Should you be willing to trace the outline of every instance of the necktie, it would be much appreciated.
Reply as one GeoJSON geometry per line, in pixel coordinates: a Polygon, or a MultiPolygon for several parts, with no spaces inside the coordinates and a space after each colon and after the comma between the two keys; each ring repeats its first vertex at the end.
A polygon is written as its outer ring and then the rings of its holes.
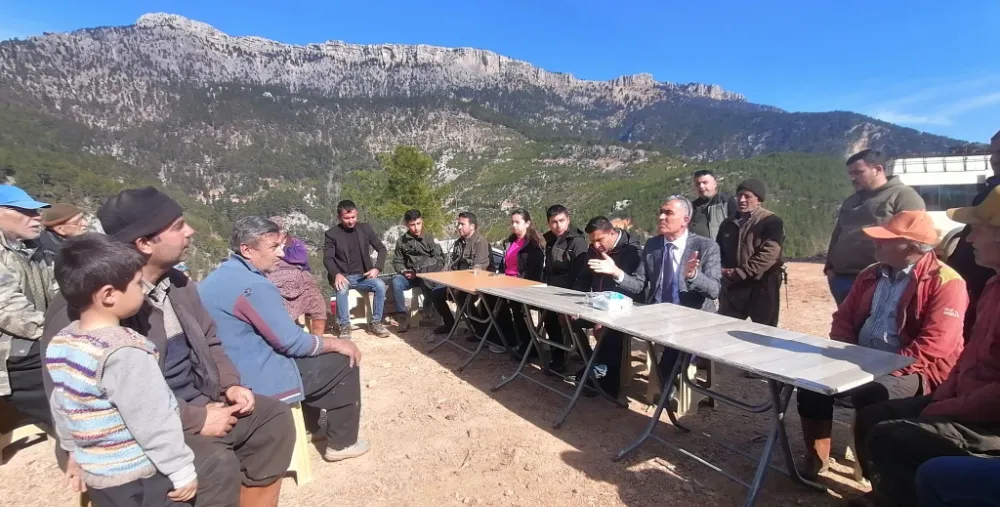
{"type": "Polygon", "coordinates": [[[676,246],[671,243],[665,241],[663,259],[663,263],[661,269],[661,284],[659,298],[659,302],[668,302],[676,304],[679,303],[679,288],[675,271],[673,265],[672,252],[676,246]]]}

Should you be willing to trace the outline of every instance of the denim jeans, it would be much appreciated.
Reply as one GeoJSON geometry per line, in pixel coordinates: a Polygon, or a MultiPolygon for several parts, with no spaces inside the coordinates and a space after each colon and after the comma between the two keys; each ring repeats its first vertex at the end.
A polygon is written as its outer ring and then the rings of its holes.
{"type": "Polygon", "coordinates": [[[336,292],[337,310],[337,319],[340,326],[350,326],[349,303],[348,296],[351,289],[361,292],[367,292],[374,293],[373,300],[373,306],[372,323],[378,323],[382,321],[386,292],[386,285],[381,279],[377,278],[368,279],[361,274],[354,275],[345,275],[349,283],[347,287],[336,292]]]}
{"type": "Polygon", "coordinates": [[[841,275],[835,275],[828,280],[830,290],[838,306],[845,300],[857,276],[841,275]]]}
{"type": "Polygon", "coordinates": [[[1000,457],[990,457],[946,456],[934,458],[926,462],[918,468],[915,480],[919,507],[1000,507],[1000,484],[997,479],[1000,478],[1000,457]]]}
{"type": "Polygon", "coordinates": [[[408,279],[404,276],[400,274],[395,274],[392,279],[392,287],[394,298],[395,311],[398,313],[403,313],[407,312],[405,297],[404,292],[415,287],[419,287],[423,295],[423,308],[428,310],[431,306],[431,293],[419,278],[408,279]]]}

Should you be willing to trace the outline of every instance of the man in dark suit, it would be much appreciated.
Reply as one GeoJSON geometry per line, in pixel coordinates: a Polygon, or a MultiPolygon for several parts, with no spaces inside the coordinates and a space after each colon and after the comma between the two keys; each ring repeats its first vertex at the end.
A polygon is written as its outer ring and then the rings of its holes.
{"type": "Polygon", "coordinates": [[[383,270],[387,252],[386,247],[370,225],[366,223],[358,222],[358,212],[356,204],[349,200],[343,200],[336,206],[340,223],[327,230],[325,234],[324,261],[330,283],[336,291],[337,315],[340,339],[351,339],[348,295],[351,289],[374,293],[373,308],[369,330],[373,334],[380,337],[389,336],[389,332],[382,324],[383,311],[386,295],[386,285],[378,276],[383,270]],[[373,262],[371,258],[371,248],[377,252],[377,259],[373,262]]]}
{"type": "MultiPolygon", "coordinates": [[[[689,232],[693,209],[692,203],[682,195],[669,196],[658,209],[658,235],[647,240],[642,256],[642,261],[635,277],[624,273],[619,284],[626,291],[640,295],[640,300],[646,304],[671,303],[715,313],[716,309],[716,300],[719,296],[721,277],[720,250],[715,240],[689,232]]],[[[665,348],[658,366],[661,378],[665,383],[679,355],[675,349],[665,348]]],[[[614,347],[621,358],[621,344],[614,347]]]]}

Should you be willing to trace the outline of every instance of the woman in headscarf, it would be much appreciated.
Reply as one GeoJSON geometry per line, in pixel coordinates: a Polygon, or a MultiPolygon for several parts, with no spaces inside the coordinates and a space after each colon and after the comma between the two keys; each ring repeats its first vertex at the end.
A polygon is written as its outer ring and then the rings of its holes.
{"type": "Polygon", "coordinates": [[[303,241],[289,234],[283,217],[271,217],[270,220],[279,226],[284,237],[284,257],[280,259],[278,269],[267,275],[279,290],[285,302],[286,310],[295,321],[304,316],[308,319],[310,334],[321,336],[326,333],[327,305],[321,289],[310,271],[308,260],[308,251],[303,241]]]}

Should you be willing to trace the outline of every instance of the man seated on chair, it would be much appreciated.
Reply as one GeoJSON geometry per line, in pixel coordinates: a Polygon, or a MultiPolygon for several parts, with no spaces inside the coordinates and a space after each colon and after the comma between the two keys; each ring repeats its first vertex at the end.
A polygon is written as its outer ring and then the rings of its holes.
{"type": "MultiPolygon", "coordinates": [[[[609,219],[601,215],[590,220],[584,229],[592,246],[587,254],[587,266],[577,278],[574,289],[585,292],[611,291],[620,293],[634,299],[639,299],[641,295],[634,287],[645,284],[644,273],[641,269],[642,262],[638,240],[626,231],[614,227],[609,219]],[[623,285],[624,279],[623,274],[632,276],[634,281],[628,286],[623,285]]],[[[597,356],[590,376],[599,382],[601,389],[612,397],[617,397],[620,391],[621,353],[622,341],[626,338],[620,331],[595,327],[595,331],[600,333],[598,346],[594,352],[597,356]]],[[[581,370],[569,378],[579,381],[584,372],[581,370]]],[[[574,324],[583,327],[589,327],[593,324],[583,321],[578,321],[574,324]]],[[[595,393],[585,391],[589,396],[595,393]]]]}
{"type": "MultiPolygon", "coordinates": [[[[689,231],[693,205],[685,196],[675,195],[667,198],[658,209],[658,235],[648,240],[643,251],[642,260],[637,271],[640,276],[632,276],[622,271],[616,278],[625,291],[640,294],[645,304],[671,303],[715,313],[716,309],[715,301],[720,293],[721,268],[719,247],[714,240],[689,231]]],[[[679,353],[675,349],[665,348],[658,365],[661,382],[666,383],[679,353]]],[[[602,345],[609,360],[613,357],[620,357],[622,346],[620,340],[602,345]]]]}
{"type": "Polygon", "coordinates": [[[350,340],[309,334],[296,324],[284,310],[281,294],[265,275],[276,270],[282,255],[283,239],[276,224],[264,218],[251,216],[238,220],[234,226],[230,241],[231,257],[207,276],[198,288],[208,310],[216,323],[226,351],[246,383],[254,392],[276,398],[286,403],[303,402],[306,423],[326,437],[327,447],[323,457],[328,461],[338,461],[359,456],[369,451],[368,441],[358,440],[360,409],[359,350],[350,340]],[[318,428],[321,408],[327,411],[326,428],[318,428]]]}
{"type": "MultiPolygon", "coordinates": [[[[965,282],[954,270],[939,260],[933,250],[938,238],[932,218],[924,211],[901,211],[883,225],[863,228],[863,233],[873,241],[877,263],[864,269],[855,280],[844,301],[834,313],[830,339],[912,357],[915,361],[912,365],[836,396],[851,407],[860,410],[867,406],[887,400],[929,394],[946,379],[963,349],[963,320],[968,301],[965,282]]],[[[797,400],[806,452],[806,461],[800,470],[805,477],[813,478],[827,470],[830,448],[835,397],[799,389],[797,400]]],[[[864,469],[865,447],[861,436],[857,441],[856,452],[864,469]]]]}
{"type": "Polygon", "coordinates": [[[324,261],[330,284],[336,291],[337,315],[340,339],[350,339],[351,335],[349,291],[354,290],[373,293],[373,308],[369,330],[372,334],[381,337],[389,336],[389,332],[382,323],[383,312],[386,294],[386,285],[378,276],[383,271],[387,250],[384,244],[369,224],[358,221],[358,209],[354,202],[344,199],[337,205],[337,212],[340,223],[327,230],[325,234],[324,261]],[[371,258],[371,248],[377,252],[377,259],[373,262],[371,258]]]}
{"type": "MultiPolygon", "coordinates": [[[[853,501],[852,505],[917,505],[915,476],[919,467],[933,458],[944,456],[1000,456],[1000,277],[992,276],[977,303],[977,316],[970,339],[947,378],[933,393],[924,393],[920,396],[891,400],[870,406],[858,412],[855,425],[857,447],[865,446],[867,450],[864,463],[870,473],[873,491],[861,499],[853,501]]],[[[948,210],[949,217],[958,222],[973,225],[967,240],[973,245],[976,263],[1000,271],[1000,188],[995,188],[978,206],[948,210]]],[[[961,310],[950,303],[943,309],[952,317],[961,321],[964,317],[961,310]]],[[[917,360],[944,360],[942,355],[929,355],[917,360]]]]}
{"type": "MultiPolygon", "coordinates": [[[[455,242],[450,253],[446,266],[447,270],[456,271],[477,268],[486,271],[490,269],[492,265],[490,246],[487,240],[478,232],[478,223],[475,214],[468,212],[463,212],[458,215],[456,226],[459,237],[455,242]]],[[[443,320],[443,325],[434,329],[433,334],[448,334],[454,325],[457,318],[462,316],[452,314],[447,304],[447,291],[445,287],[435,287],[432,292],[432,300],[437,311],[443,320]]],[[[457,290],[455,294],[457,308],[461,309],[468,294],[457,290]]]]}
{"type": "Polygon", "coordinates": [[[416,274],[439,271],[444,268],[445,262],[442,249],[431,234],[424,231],[422,213],[415,208],[404,213],[403,220],[407,230],[398,240],[395,249],[392,265],[396,273],[392,280],[393,294],[399,332],[405,332],[410,328],[409,311],[406,306],[404,291],[414,288],[420,288],[423,294],[423,313],[428,319],[432,308],[430,287],[416,274]]]}

